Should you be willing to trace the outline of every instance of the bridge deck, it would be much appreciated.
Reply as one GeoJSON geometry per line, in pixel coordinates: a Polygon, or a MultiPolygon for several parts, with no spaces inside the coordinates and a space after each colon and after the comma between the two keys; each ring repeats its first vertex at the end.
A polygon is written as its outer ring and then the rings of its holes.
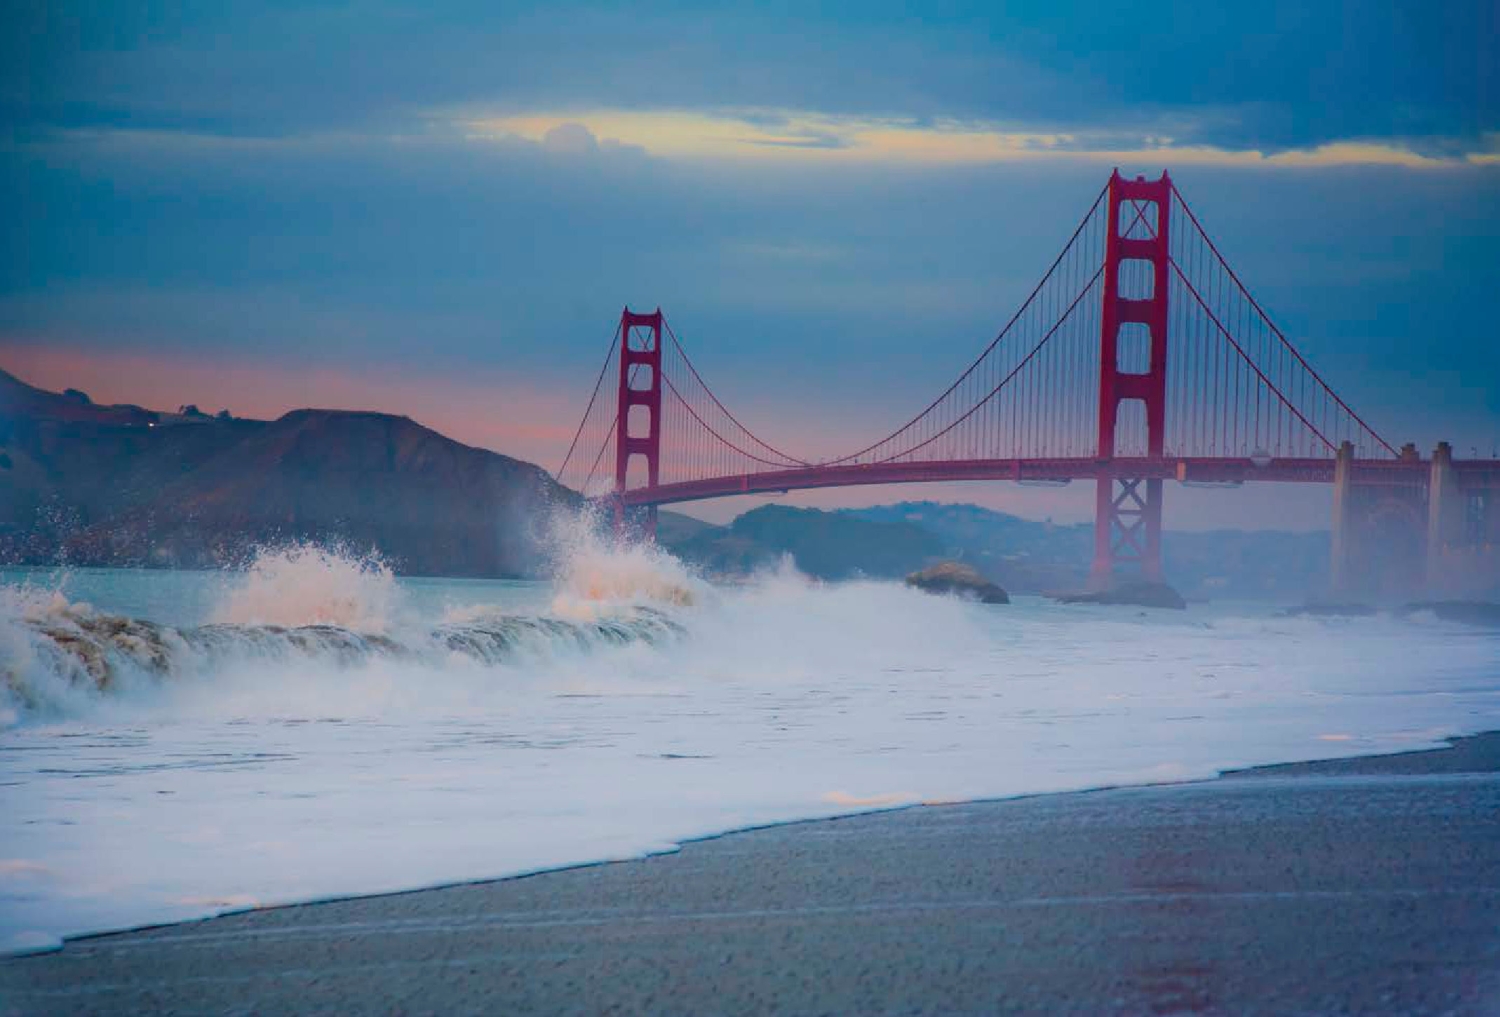
{"type": "MultiPolygon", "coordinates": [[[[1333,483],[1335,463],[1332,458],[1273,458],[1258,464],[1249,458],[1118,457],[1106,462],[1087,457],[1040,459],[1002,459],[901,462],[873,464],[820,466],[729,475],[629,490],[623,498],[628,506],[642,506],[678,503],[728,496],[863,485],[990,480],[1061,482],[1105,477],[1179,480],[1190,484],[1229,485],[1250,482],[1333,483]]],[[[1417,486],[1426,483],[1431,464],[1424,460],[1381,459],[1355,461],[1355,482],[1363,486],[1417,486]]],[[[1500,485],[1500,462],[1470,461],[1453,463],[1468,486],[1493,488],[1500,485]]]]}

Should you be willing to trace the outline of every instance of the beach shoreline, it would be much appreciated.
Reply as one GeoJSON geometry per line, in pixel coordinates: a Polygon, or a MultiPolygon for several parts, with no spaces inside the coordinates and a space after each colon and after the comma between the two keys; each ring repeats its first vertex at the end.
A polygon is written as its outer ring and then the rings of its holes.
{"type": "Polygon", "coordinates": [[[225,1009],[325,1012],[346,1008],[417,1010],[902,1010],[1425,1010],[1482,1013],[1500,994],[1500,732],[1452,739],[1448,748],[1257,767],[1202,781],[908,808],[755,828],[688,842],[677,852],[477,883],[263,909],[182,924],[72,939],[57,953],[0,960],[0,1014],[225,1009]]]}

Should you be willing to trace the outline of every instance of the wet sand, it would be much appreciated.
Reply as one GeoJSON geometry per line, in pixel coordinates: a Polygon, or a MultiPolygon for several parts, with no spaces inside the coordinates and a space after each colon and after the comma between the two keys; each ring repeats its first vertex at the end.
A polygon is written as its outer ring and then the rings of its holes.
{"type": "Polygon", "coordinates": [[[58,953],[0,961],[0,1014],[85,1013],[955,1012],[1500,1013],[1500,735],[1491,733],[1431,752],[1260,768],[1200,783],[922,808],[760,829],[689,844],[676,854],[494,882],[253,912],[152,930],[75,940],[58,953]]]}

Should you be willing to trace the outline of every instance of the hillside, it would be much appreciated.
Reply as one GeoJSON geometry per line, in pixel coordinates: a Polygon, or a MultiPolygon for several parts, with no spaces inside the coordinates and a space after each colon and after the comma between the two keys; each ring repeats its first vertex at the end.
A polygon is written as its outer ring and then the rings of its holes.
{"type": "Polygon", "coordinates": [[[905,502],[850,511],[846,514],[862,519],[885,522],[900,520],[932,532],[943,543],[945,557],[968,561],[1008,591],[1035,592],[1080,588],[1087,580],[1093,544],[1093,527],[1088,524],[1057,525],[1047,521],[1034,521],[972,505],[925,502],[905,502]]]}
{"type": "Polygon", "coordinates": [[[837,513],[768,504],[738,516],[729,526],[704,528],[683,539],[674,539],[672,533],[658,533],[662,543],[679,556],[713,573],[741,574],[774,563],[784,554],[791,554],[802,571],[819,578],[840,579],[858,575],[888,578],[902,576],[944,554],[943,542],[934,534],[904,521],[871,521],[837,513]]]}
{"type": "Polygon", "coordinates": [[[42,392],[0,371],[0,561],[14,564],[143,565],[210,567],[238,562],[258,543],[289,540],[342,541],[357,549],[376,548],[400,571],[421,574],[506,576],[534,574],[543,559],[534,534],[553,507],[577,502],[536,465],[455,442],[405,417],[369,412],[296,410],[274,421],[242,420],[93,405],[82,397],[42,392]]]}
{"type": "MultiPolygon", "coordinates": [[[[659,539],[675,553],[712,573],[733,574],[748,572],[790,553],[804,572],[823,578],[841,578],[858,574],[879,577],[898,576],[936,560],[953,559],[971,563],[987,577],[1011,592],[1031,593],[1078,589],[1087,583],[1093,545],[1093,525],[1033,521],[972,505],[925,502],[905,503],[831,512],[768,505],[743,514],[727,527],[701,527],[684,537],[664,530],[659,539]]],[[[1300,600],[1326,585],[1329,538],[1327,532],[1227,531],[1172,531],[1163,535],[1163,549],[1168,579],[1186,594],[1198,598],[1226,597],[1300,600]]]]}
{"type": "Polygon", "coordinates": [[[830,511],[766,505],[742,514],[726,527],[704,527],[684,537],[661,529],[657,538],[674,553],[713,574],[742,574],[774,562],[784,554],[791,554],[800,570],[819,578],[838,579],[858,575],[880,578],[897,578],[946,558],[969,561],[1003,587],[1023,592],[1075,588],[1085,581],[1093,533],[1089,527],[1056,527],[971,506],[930,503],[905,503],[863,509],[830,511]]]}
{"type": "MultiPolygon", "coordinates": [[[[850,511],[853,516],[876,521],[904,520],[932,532],[944,541],[948,556],[970,561],[1007,589],[1023,591],[1075,588],[1086,580],[1093,549],[1093,525],[1088,523],[1060,525],[1030,520],[976,506],[904,501],[898,504],[850,511]]],[[[1326,583],[1330,551],[1328,532],[1249,531],[1237,530],[1193,531],[1169,530],[1163,534],[1163,564],[1170,581],[1186,594],[1202,597],[1224,596],[1258,598],[1296,599],[1320,590],[1326,583]]]]}

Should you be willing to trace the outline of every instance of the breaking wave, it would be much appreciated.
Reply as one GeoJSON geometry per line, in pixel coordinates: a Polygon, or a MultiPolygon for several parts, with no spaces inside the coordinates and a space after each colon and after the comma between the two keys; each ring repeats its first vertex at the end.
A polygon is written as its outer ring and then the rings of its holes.
{"type": "Polygon", "coordinates": [[[552,610],[559,617],[591,618],[619,603],[648,603],[687,607],[706,601],[710,587],[691,572],[677,559],[650,542],[621,546],[601,539],[598,523],[583,513],[576,515],[560,515],[553,520],[552,546],[564,549],[558,561],[552,610]]]}
{"type": "Polygon", "coordinates": [[[229,665],[293,666],[302,662],[348,669],[379,660],[408,662],[438,669],[457,662],[489,667],[636,644],[659,645],[686,633],[679,611],[701,599],[705,587],[672,558],[653,549],[611,550],[591,538],[578,540],[572,552],[561,559],[550,609],[528,614],[484,605],[450,608],[434,623],[411,610],[390,568],[376,557],[308,545],[265,550],[230,583],[202,625],[176,625],[104,612],[54,591],[0,586],[0,728],[28,715],[65,712],[110,693],[208,677],[229,665]]]}
{"type": "Polygon", "coordinates": [[[213,621],[226,624],[298,626],[335,626],[361,632],[384,632],[392,623],[400,601],[395,574],[385,562],[373,554],[358,555],[345,548],[296,543],[290,547],[261,550],[213,613],[213,621]]]}

